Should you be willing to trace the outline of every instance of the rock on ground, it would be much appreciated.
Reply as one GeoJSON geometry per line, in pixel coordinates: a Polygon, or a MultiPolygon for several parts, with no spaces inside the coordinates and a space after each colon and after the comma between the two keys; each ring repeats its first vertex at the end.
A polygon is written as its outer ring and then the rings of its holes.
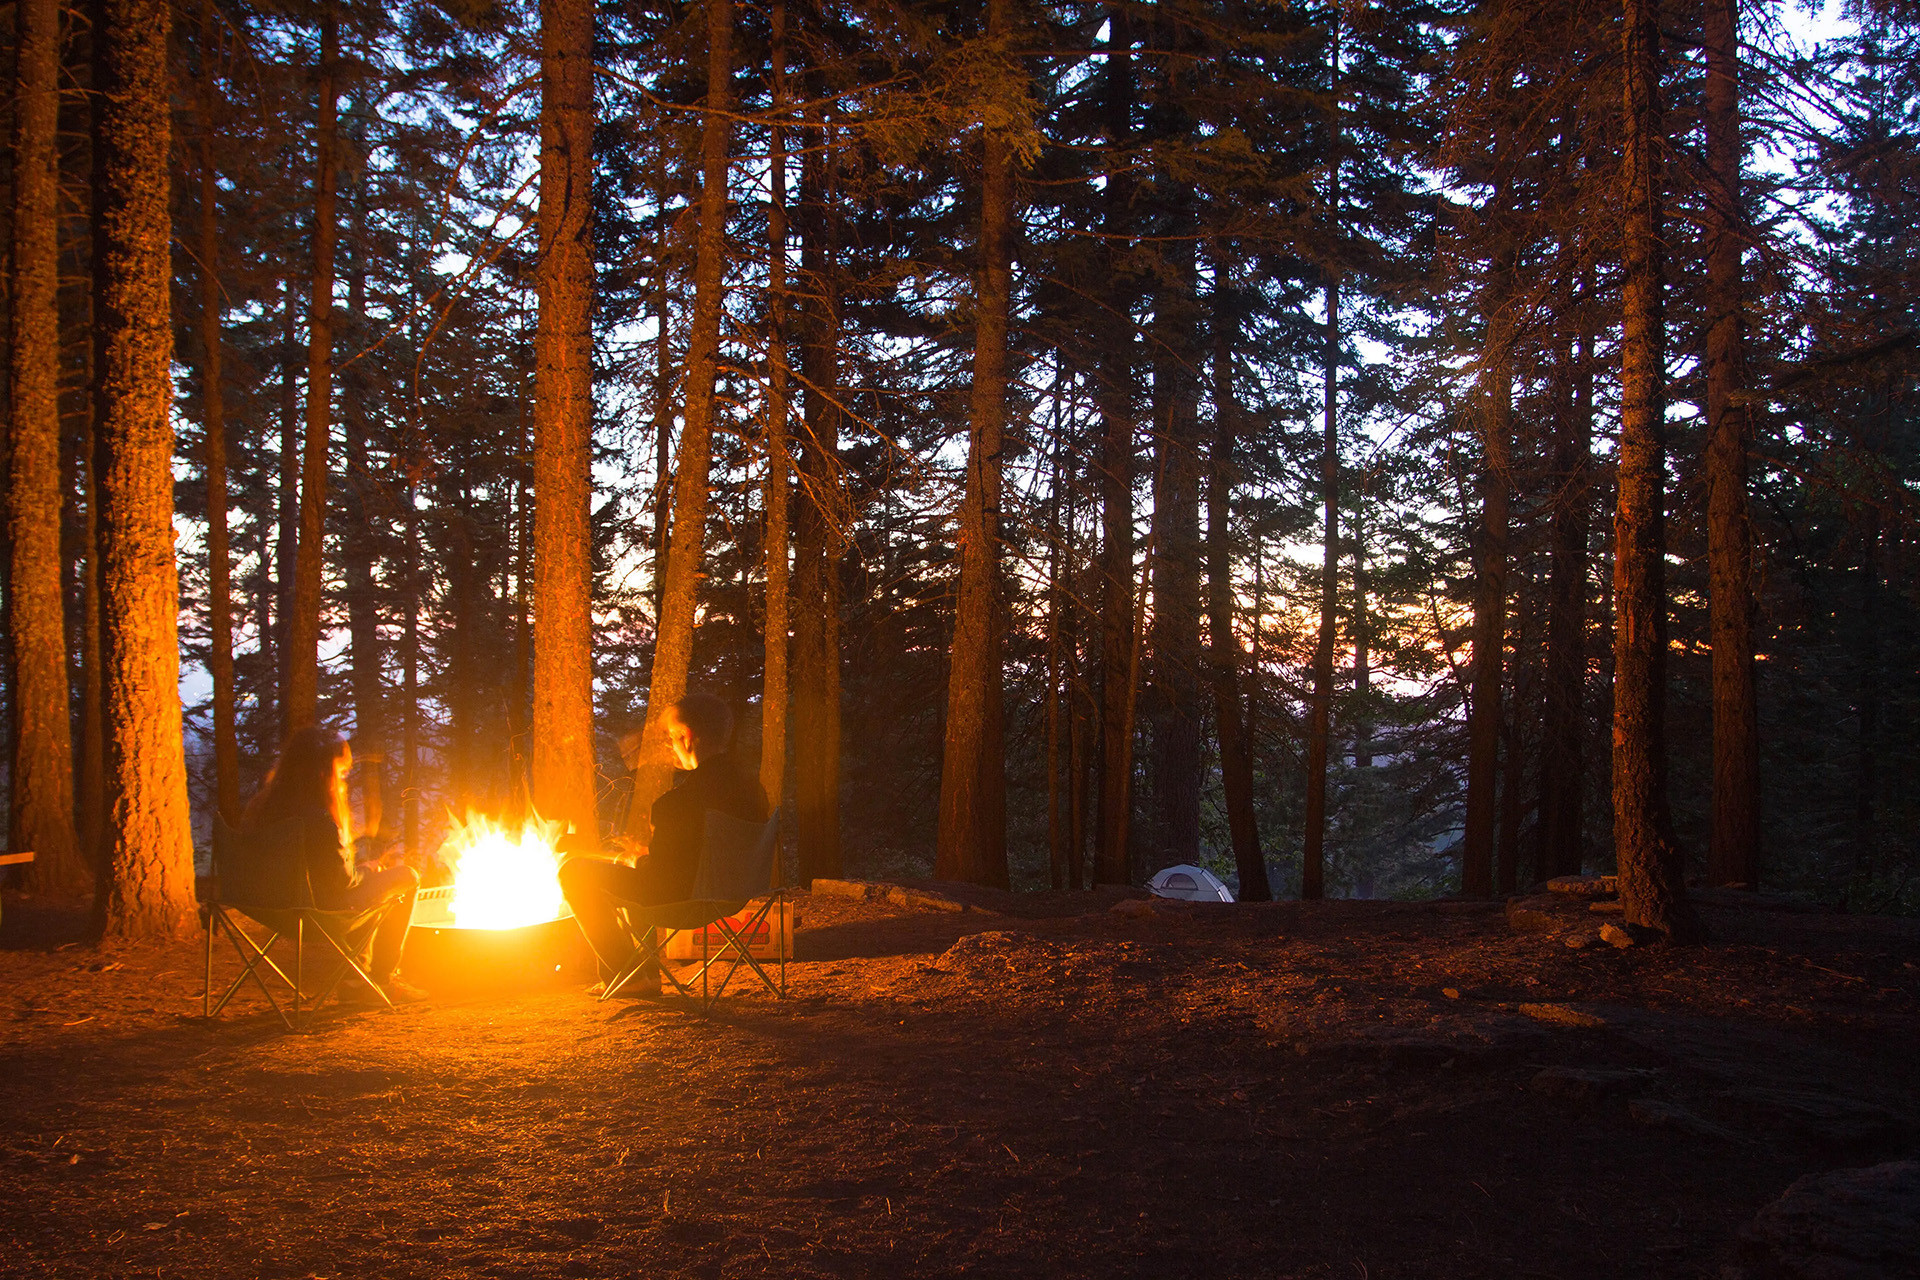
{"type": "Polygon", "coordinates": [[[1906,1160],[1864,1168],[1844,1169],[1802,1177],[1740,1232],[1739,1265],[1729,1269],[1729,1280],[1909,1280],[1920,1275],[1920,1161],[1906,1160]]]}

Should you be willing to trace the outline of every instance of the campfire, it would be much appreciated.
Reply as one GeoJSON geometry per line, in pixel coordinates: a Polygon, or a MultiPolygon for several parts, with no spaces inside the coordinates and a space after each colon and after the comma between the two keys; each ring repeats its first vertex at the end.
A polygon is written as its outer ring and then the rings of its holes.
{"type": "Polygon", "coordinates": [[[442,853],[453,874],[451,883],[422,889],[417,896],[404,965],[413,981],[431,990],[521,987],[573,969],[591,973],[591,959],[558,885],[560,824],[530,817],[516,829],[489,816],[471,813],[453,820],[442,853]]]}
{"type": "Polygon", "coordinates": [[[569,915],[558,881],[559,856],[556,845],[562,832],[559,824],[529,817],[515,834],[491,818],[470,813],[464,820],[457,818],[449,832],[447,847],[453,858],[454,880],[447,908],[451,926],[464,929],[512,929],[559,919],[569,915]]]}

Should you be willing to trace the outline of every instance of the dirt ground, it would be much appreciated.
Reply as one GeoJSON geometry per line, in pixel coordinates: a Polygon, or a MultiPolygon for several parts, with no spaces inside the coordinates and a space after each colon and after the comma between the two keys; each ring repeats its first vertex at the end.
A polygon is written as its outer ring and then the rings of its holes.
{"type": "Polygon", "coordinates": [[[1110,912],[1113,895],[976,896],[961,914],[820,897],[804,900],[788,1001],[743,991],[705,1021],[674,1002],[591,1002],[577,983],[436,999],[395,1013],[326,1010],[293,1035],[245,995],[219,1023],[200,1021],[200,943],[103,953],[78,943],[82,912],[9,898],[0,945],[0,1271],[9,1277],[810,1277],[815,1276],[1718,1277],[1738,1227],[1800,1174],[1912,1151],[1920,1057],[1920,930],[1911,922],[1714,907],[1715,943],[1695,950],[1568,948],[1556,934],[1516,934],[1498,906],[1349,903],[1168,907],[1139,919],[1110,912]]]}

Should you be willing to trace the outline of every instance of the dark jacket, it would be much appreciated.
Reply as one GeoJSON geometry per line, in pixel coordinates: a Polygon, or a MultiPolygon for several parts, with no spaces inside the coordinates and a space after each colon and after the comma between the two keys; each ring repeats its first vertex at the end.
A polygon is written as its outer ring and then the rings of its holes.
{"type": "Polygon", "coordinates": [[[304,863],[316,907],[325,910],[342,909],[349,891],[360,878],[351,845],[344,841],[330,813],[318,808],[265,824],[247,834],[246,841],[257,843],[260,853],[273,861],[304,863]]]}
{"type": "Polygon", "coordinates": [[[691,895],[704,842],[707,811],[714,810],[751,822],[764,822],[770,812],[766,796],[757,778],[739,769],[730,755],[723,753],[703,762],[697,769],[679,774],[674,787],[656,800],[651,809],[653,835],[647,856],[638,861],[637,868],[647,879],[647,901],[659,903],[684,901],[691,895]]]}

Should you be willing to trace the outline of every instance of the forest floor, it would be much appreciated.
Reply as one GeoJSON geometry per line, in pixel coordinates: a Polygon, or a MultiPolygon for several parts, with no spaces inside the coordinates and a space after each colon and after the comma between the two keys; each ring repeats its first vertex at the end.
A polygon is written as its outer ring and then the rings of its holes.
{"type": "Polygon", "coordinates": [[[1718,1277],[1740,1226],[1802,1173],[1887,1159],[1912,1151],[1920,1053],[1920,922],[1713,906],[1704,948],[1569,949],[1558,932],[1517,934],[1498,905],[1337,903],[1109,909],[1120,894],[975,894],[964,913],[804,896],[789,1000],[731,993],[709,1021],[672,1002],[592,1002],[578,982],[433,1000],[391,1013],[326,1009],[292,1035],[245,994],[219,1023],[201,1022],[199,941],[102,953],[79,943],[83,912],[11,897],[0,943],[0,1269],[9,1277],[812,1277],[980,1275],[994,1277],[1718,1277]]]}

